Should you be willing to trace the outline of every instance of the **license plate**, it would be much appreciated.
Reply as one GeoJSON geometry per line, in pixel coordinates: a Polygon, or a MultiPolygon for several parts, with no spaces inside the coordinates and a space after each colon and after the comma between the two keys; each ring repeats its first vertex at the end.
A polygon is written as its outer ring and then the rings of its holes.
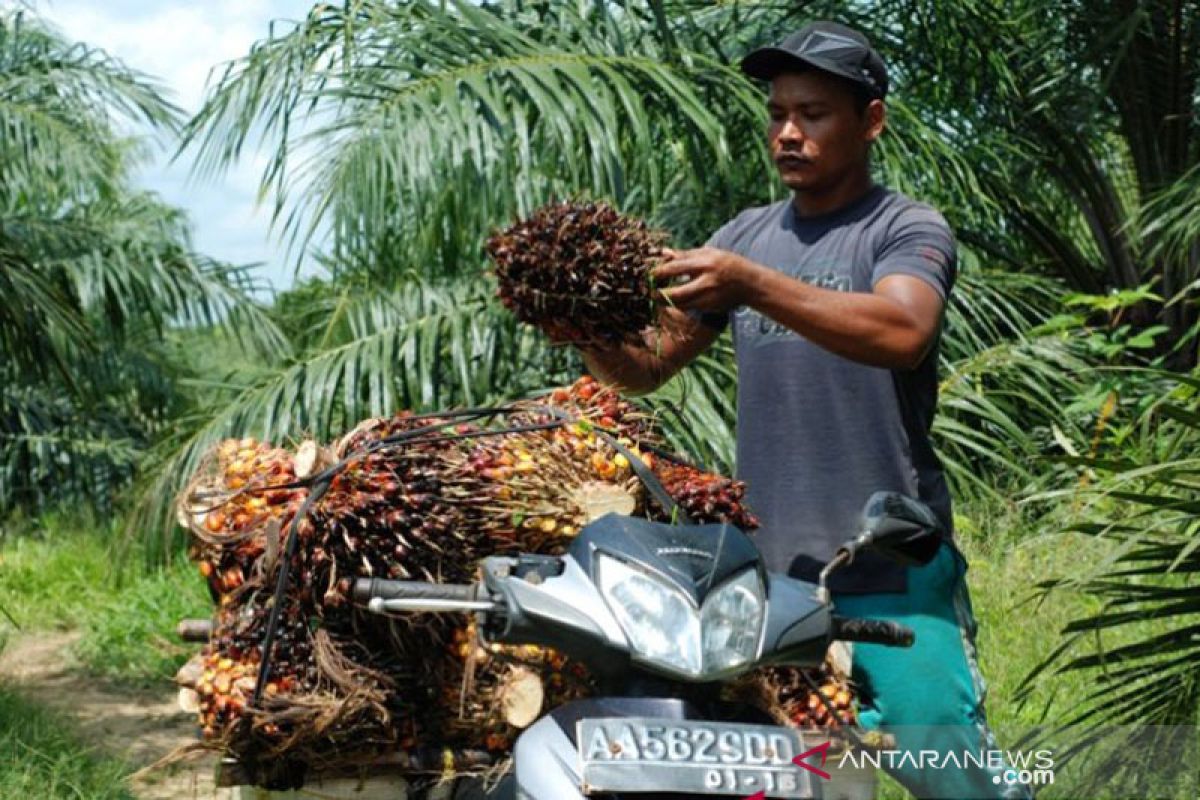
{"type": "Polygon", "coordinates": [[[610,792],[658,792],[745,796],[761,791],[769,798],[813,798],[809,774],[792,763],[792,758],[802,752],[800,734],[782,727],[733,723],[642,718],[581,719],[577,724],[577,740],[581,763],[583,794],[610,792]]]}

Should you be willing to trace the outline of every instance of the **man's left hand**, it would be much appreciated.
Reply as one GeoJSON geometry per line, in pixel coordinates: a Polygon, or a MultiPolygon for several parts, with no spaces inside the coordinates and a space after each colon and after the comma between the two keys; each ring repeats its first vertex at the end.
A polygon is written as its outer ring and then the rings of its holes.
{"type": "Polygon", "coordinates": [[[731,252],[709,247],[678,251],[664,248],[665,261],[652,271],[653,278],[663,286],[675,278],[682,276],[688,279],[686,283],[662,289],[664,295],[675,307],[722,313],[746,303],[753,289],[757,265],[731,252]]]}

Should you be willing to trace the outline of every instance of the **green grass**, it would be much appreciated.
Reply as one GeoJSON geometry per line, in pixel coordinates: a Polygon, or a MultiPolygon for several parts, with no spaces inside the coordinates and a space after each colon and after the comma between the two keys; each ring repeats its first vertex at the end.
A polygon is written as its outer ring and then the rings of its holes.
{"type": "MultiPolygon", "coordinates": [[[[195,567],[180,556],[171,566],[138,573],[114,563],[111,531],[98,530],[83,520],[73,521],[49,515],[40,526],[21,536],[6,536],[0,554],[0,602],[23,629],[81,630],[82,635],[75,652],[84,668],[114,683],[137,686],[164,685],[194,649],[179,642],[174,633],[179,618],[209,616],[213,607],[195,567]]],[[[127,564],[143,569],[139,554],[128,556],[127,564]]]]}
{"type": "MultiPolygon", "coordinates": [[[[1092,599],[1068,592],[1056,593],[1048,603],[1034,603],[1035,584],[1089,560],[1089,543],[1064,535],[1037,535],[1030,521],[1016,508],[992,504],[980,508],[959,507],[956,515],[957,543],[969,561],[968,581],[973,609],[979,628],[976,645],[988,691],[986,703],[989,723],[996,733],[1001,748],[1011,748],[1017,736],[1070,710],[1072,698],[1081,697],[1087,688],[1085,677],[1079,674],[1049,675],[1037,682],[1029,700],[1020,705],[1015,701],[1016,692],[1030,671],[1059,645],[1058,631],[1070,620],[1096,608],[1092,599]]],[[[879,799],[884,800],[905,800],[911,796],[893,780],[881,772],[879,799]]],[[[917,681],[928,676],[913,676],[917,681]]]]}
{"type": "Polygon", "coordinates": [[[0,603],[22,629],[72,629],[78,627],[81,616],[98,603],[116,592],[118,585],[102,532],[88,526],[86,522],[70,523],[58,517],[48,516],[42,524],[18,535],[6,533],[0,551],[0,603]]]}
{"type": "MultiPolygon", "coordinates": [[[[1095,689],[1092,672],[1047,670],[1033,682],[1025,702],[1015,702],[1018,690],[1034,667],[1047,658],[1062,643],[1060,632],[1070,621],[1101,612],[1103,600],[1080,591],[1059,588],[1043,596],[1034,585],[1052,578],[1085,576],[1112,555],[1115,542],[1076,533],[1058,533],[1067,526],[1071,511],[1063,507],[1050,516],[1026,521],[1018,514],[979,514],[980,527],[960,539],[971,565],[968,578],[980,631],[978,638],[981,663],[990,688],[988,702],[989,717],[998,731],[1026,731],[1032,727],[1062,723],[1081,709],[1081,701],[1095,689]]],[[[1067,657],[1116,648],[1147,636],[1171,631],[1177,622],[1170,618],[1145,618],[1136,625],[1122,626],[1079,641],[1067,657]]]]}
{"type": "Polygon", "coordinates": [[[116,595],[100,599],[86,611],[82,621],[83,635],[76,648],[76,655],[88,669],[114,683],[143,686],[159,684],[171,679],[177,670],[197,649],[197,645],[181,643],[175,634],[177,622],[184,617],[208,618],[212,610],[212,603],[194,566],[181,561],[172,567],[138,577],[124,585],[116,595]]]}
{"type": "Polygon", "coordinates": [[[1078,673],[1047,675],[1036,683],[1028,701],[1018,705],[1015,694],[1031,670],[1060,644],[1059,631],[1071,620],[1100,609],[1096,599],[1063,590],[1041,600],[1035,598],[1037,582],[1065,574],[1098,556],[1104,547],[1075,535],[1037,535],[1017,529],[1000,529],[1006,524],[1016,523],[1020,518],[1015,515],[985,518],[981,529],[960,536],[960,545],[969,561],[968,582],[979,630],[977,644],[982,670],[988,685],[987,705],[990,722],[999,734],[1013,734],[1061,717],[1088,688],[1086,677],[1078,673]]]}
{"type": "MultiPolygon", "coordinates": [[[[173,632],[180,617],[208,616],[212,607],[195,567],[181,557],[170,567],[143,572],[120,568],[113,554],[114,531],[84,519],[49,514],[17,534],[6,530],[0,549],[0,602],[26,633],[47,629],[80,631],[75,651],[79,668],[118,685],[167,688],[175,671],[195,648],[178,642],[173,632]]],[[[0,687],[0,798],[85,798],[92,800],[132,798],[122,783],[130,768],[120,760],[93,752],[70,735],[70,721],[20,697],[15,691],[0,687]]],[[[125,563],[142,569],[139,553],[125,563]]],[[[6,635],[13,635],[12,624],[6,621],[0,624],[6,635]]]]}
{"type": "Polygon", "coordinates": [[[8,689],[0,688],[0,798],[51,800],[131,800],[132,796],[124,787],[123,780],[128,769],[121,762],[93,753],[73,736],[66,721],[23,699],[8,689]]]}

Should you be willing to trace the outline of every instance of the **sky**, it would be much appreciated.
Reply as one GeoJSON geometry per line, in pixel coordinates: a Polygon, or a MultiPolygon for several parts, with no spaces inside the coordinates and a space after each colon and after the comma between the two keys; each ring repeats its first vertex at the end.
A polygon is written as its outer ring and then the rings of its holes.
{"type": "MultiPolygon", "coordinates": [[[[266,37],[271,20],[299,20],[313,4],[311,0],[36,0],[35,10],[69,39],[102,48],[131,67],[156,78],[168,89],[168,98],[191,114],[200,107],[210,69],[246,53],[254,41],[266,37]]],[[[249,148],[241,161],[220,177],[198,178],[190,176],[190,153],[170,164],[174,146],[159,146],[136,178],[139,185],[160,194],[167,203],[185,209],[192,222],[195,248],[201,253],[235,264],[262,263],[255,279],[280,290],[294,283],[295,259],[287,260],[286,248],[271,231],[269,207],[258,207],[255,199],[264,159],[249,148]]],[[[317,271],[310,267],[302,269],[301,275],[317,271]]]]}

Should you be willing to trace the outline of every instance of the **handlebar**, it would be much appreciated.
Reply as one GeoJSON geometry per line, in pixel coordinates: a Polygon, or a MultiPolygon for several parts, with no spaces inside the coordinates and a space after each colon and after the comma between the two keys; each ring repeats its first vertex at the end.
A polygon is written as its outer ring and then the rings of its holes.
{"type": "Polygon", "coordinates": [[[375,613],[429,611],[461,612],[494,610],[497,604],[485,595],[481,596],[481,586],[474,584],[444,584],[428,582],[367,578],[355,580],[352,589],[352,599],[375,613]]]}
{"type": "Polygon", "coordinates": [[[398,599],[430,599],[471,601],[476,599],[477,586],[473,584],[446,584],[427,582],[394,580],[374,578],[364,578],[355,580],[352,591],[354,601],[366,603],[373,598],[380,598],[385,600],[398,599]]]}
{"type": "Polygon", "coordinates": [[[910,647],[914,643],[915,633],[910,627],[886,620],[851,618],[833,616],[831,622],[831,637],[838,640],[871,643],[902,647],[910,647]]]}

